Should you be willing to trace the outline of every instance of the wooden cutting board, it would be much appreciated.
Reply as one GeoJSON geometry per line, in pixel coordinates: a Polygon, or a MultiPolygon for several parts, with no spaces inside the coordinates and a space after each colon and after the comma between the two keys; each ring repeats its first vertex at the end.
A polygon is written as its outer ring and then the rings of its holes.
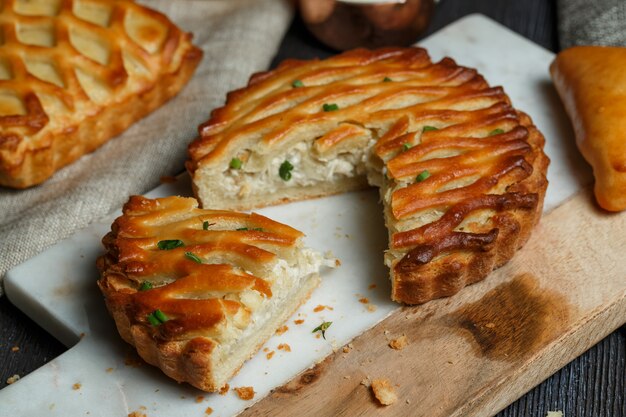
{"type": "Polygon", "coordinates": [[[502,409],[613,331],[626,321],[626,213],[610,214],[597,208],[590,189],[586,189],[544,217],[527,244],[508,264],[496,271],[486,280],[463,290],[462,296],[431,302],[423,306],[402,308],[372,329],[355,339],[347,353],[340,349],[323,361],[277,389],[242,415],[247,416],[366,416],[370,415],[448,417],[490,416],[502,409]],[[368,385],[374,378],[389,378],[399,398],[395,404],[385,407],[376,402],[368,385]],[[410,343],[402,350],[391,349],[387,342],[404,334],[410,343]]]}

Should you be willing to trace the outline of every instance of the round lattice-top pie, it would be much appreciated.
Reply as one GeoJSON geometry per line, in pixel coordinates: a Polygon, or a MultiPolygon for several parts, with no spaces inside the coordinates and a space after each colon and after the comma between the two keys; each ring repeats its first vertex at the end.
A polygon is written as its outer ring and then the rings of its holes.
{"type": "Polygon", "coordinates": [[[284,62],[277,69],[252,76],[247,87],[230,93],[224,106],[213,111],[210,119],[199,127],[199,137],[190,146],[187,166],[193,180],[193,188],[203,207],[243,209],[332,194],[371,185],[379,186],[390,242],[384,259],[391,271],[393,300],[413,304],[456,293],[464,286],[484,278],[490,271],[506,262],[527,239],[540,215],[547,182],[545,175],[549,161],[543,151],[544,139],[527,115],[514,109],[501,87],[491,87],[476,70],[459,66],[450,57],[433,64],[424,48],[391,48],[373,51],[357,50],[322,60],[284,62]]]}

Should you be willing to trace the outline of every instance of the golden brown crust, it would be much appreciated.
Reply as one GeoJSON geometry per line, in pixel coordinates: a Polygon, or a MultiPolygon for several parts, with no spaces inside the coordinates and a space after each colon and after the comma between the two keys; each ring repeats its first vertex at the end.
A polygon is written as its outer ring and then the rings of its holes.
{"type": "Polygon", "coordinates": [[[136,347],[141,357],[148,362],[159,367],[169,376],[179,381],[185,381],[203,390],[215,391],[221,388],[214,375],[216,365],[213,351],[231,337],[228,333],[247,328],[256,305],[248,301],[252,293],[262,303],[273,297],[271,283],[265,278],[276,264],[278,257],[289,259],[303,235],[296,230],[259,215],[199,209],[193,198],[169,197],[155,200],[133,195],[123,208],[123,215],[113,223],[111,232],[102,239],[107,252],[97,261],[102,278],[97,282],[105,297],[107,306],[123,339],[136,347]],[[168,319],[160,323],[152,323],[149,317],[160,310],[168,319]],[[164,241],[177,241],[171,249],[159,249],[164,241]]]}
{"type": "MultiPolygon", "coordinates": [[[[202,56],[202,51],[191,44],[191,35],[181,31],[162,14],[126,0],[111,2],[100,0],[90,1],[88,9],[77,2],[71,10],[38,9],[35,4],[29,9],[28,3],[6,0],[0,14],[0,22],[7,28],[18,28],[5,31],[5,36],[0,42],[0,72],[5,74],[0,80],[0,128],[0,185],[18,188],[25,188],[43,182],[63,166],[94,150],[173,97],[189,80],[202,56]]],[[[72,3],[61,2],[62,8],[72,3]]]]}
{"type": "MultiPolygon", "coordinates": [[[[490,271],[506,262],[526,240],[540,216],[547,183],[545,176],[549,161],[543,152],[544,139],[528,116],[513,108],[508,97],[500,87],[491,87],[476,70],[459,66],[450,57],[434,64],[423,48],[387,48],[373,51],[355,50],[320,61],[286,61],[275,70],[253,75],[247,87],[230,93],[225,106],[214,111],[210,119],[199,127],[200,136],[190,146],[187,166],[194,180],[194,189],[201,200],[209,177],[218,183],[220,174],[228,175],[228,161],[238,155],[268,155],[306,142],[308,151],[317,162],[332,160],[341,154],[362,152],[363,162],[352,175],[357,177],[362,170],[383,177],[381,191],[391,241],[385,261],[391,270],[393,300],[414,304],[453,294],[466,285],[483,279],[490,271]],[[332,112],[323,107],[328,103],[339,104],[332,112]],[[293,86],[295,79],[302,85],[293,86]]],[[[253,200],[244,196],[233,203],[240,207],[253,200]]],[[[279,192],[295,185],[279,182],[279,192]]],[[[244,175],[253,176],[259,171],[244,171],[244,175]]],[[[264,200],[272,204],[275,192],[264,200]]]]}
{"type": "Polygon", "coordinates": [[[558,54],[550,68],[553,81],[573,125],[578,147],[584,157],[593,167],[595,179],[595,195],[600,206],[607,210],[616,211],[626,210],[626,70],[626,48],[616,47],[580,46],[565,50],[558,54]]]}

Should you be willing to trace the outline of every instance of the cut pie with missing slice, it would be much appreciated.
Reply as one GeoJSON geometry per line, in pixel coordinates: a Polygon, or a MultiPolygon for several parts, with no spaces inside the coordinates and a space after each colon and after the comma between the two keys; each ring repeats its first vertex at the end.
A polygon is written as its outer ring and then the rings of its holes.
{"type": "Polygon", "coordinates": [[[390,243],[384,259],[391,272],[393,300],[414,304],[456,293],[467,284],[482,280],[490,271],[506,262],[528,239],[531,229],[539,219],[547,185],[546,174],[549,161],[543,151],[544,139],[527,115],[515,109],[501,87],[491,87],[475,69],[460,67],[450,57],[433,64],[424,48],[388,48],[374,51],[356,50],[322,60],[284,62],[277,69],[252,76],[247,87],[229,93],[225,106],[213,111],[210,119],[199,127],[199,137],[190,146],[187,167],[193,179],[193,190],[204,207],[243,209],[344,192],[372,184],[380,188],[390,243]]]}
{"type": "Polygon", "coordinates": [[[198,209],[196,199],[177,197],[155,199],[133,196],[124,206],[123,215],[114,221],[111,232],[102,239],[107,253],[97,261],[101,276],[98,284],[105,297],[107,306],[123,339],[136,347],[141,357],[177,381],[187,382],[205,391],[218,391],[305,300],[319,283],[318,269],[324,264],[334,267],[334,262],[303,246],[301,232],[260,215],[198,209]]]}

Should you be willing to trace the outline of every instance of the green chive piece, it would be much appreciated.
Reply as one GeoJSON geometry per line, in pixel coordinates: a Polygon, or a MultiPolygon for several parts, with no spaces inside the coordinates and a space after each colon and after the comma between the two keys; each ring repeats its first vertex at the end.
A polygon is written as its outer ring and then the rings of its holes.
{"type": "Polygon", "coordinates": [[[304,87],[304,85],[302,81],[298,79],[297,79],[292,82],[292,87],[297,88],[304,87]]]}
{"type": "Polygon", "coordinates": [[[431,174],[427,170],[423,170],[416,178],[416,182],[421,182],[425,180],[430,177],[431,174]]]}
{"type": "Polygon", "coordinates": [[[325,332],[332,324],[332,322],[323,322],[320,326],[316,327],[312,332],[313,333],[317,333],[315,332],[321,331],[322,336],[325,340],[325,332]]]}
{"type": "Polygon", "coordinates": [[[159,309],[157,309],[152,313],[153,315],[159,322],[164,323],[170,319],[159,309]]]}
{"type": "Polygon", "coordinates": [[[403,151],[408,151],[413,145],[408,143],[404,143],[403,146],[403,151]]]}
{"type": "Polygon", "coordinates": [[[152,313],[148,315],[147,318],[151,325],[156,326],[160,325],[162,323],[155,317],[154,313],[152,313]]]}
{"type": "Polygon", "coordinates": [[[202,264],[202,261],[198,256],[191,252],[185,252],[185,257],[197,263],[202,264]]]}
{"type": "Polygon", "coordinates": [[[152,289],[153,287],[152,283],[148,281],[143,281],[139,288],[139,291],[144,291],[152,289]]]}
{"type": "Polygon", "coordinates": [[[289,181],[292,177],[291,171],[295,168],[294,167],[288,160],[285,160],[281,165],[279,169],[279,176],[285,181],[289,181]]]}
{"type": "Polygon", "coordinates": [[[175,240],[163,240],[158,242],[157,245],[158,249],[163,250],[171,250],[179,247],[184,246],[184,245],[183,241],[177,239],[175,240]]]}
{"type": "Polygon", "coordinates": [[[383,82],[392,82],[393,80],[391,78],[387,77],[386,76],[383,80],[383,82]]]}
{"type": "Polygon", "coordinates": [[[488,134],[488,136],[492,136],[500,134],[505,133],[503,129],[498,128],[493,130],[488,134]]]}
{"type": "Polygon", "coordinates": [[[231,159],[229,166],[231,169],[235,169],[236,170],[241,169],[242,165],[242,162],[239,158],[235,157],[231,159]]]}
{"type": "Polygon", "coordinates": [[[209,222],[208,221],[204,221],[203,224],[203,230],[208,230],[209,226],[209,222]]]}
{"type": "Polygon", "coordinates": [[[433,126],[424,126],[422,132],[433,131],[439,130],[438,129],[438,128],[433,126]]]}
{"type": "Polygon", "coordinates": [[[237,228],[236,231],[248,231],[248,228],[246,227],[240,227],[242,228],[237,228]]]}
{"type": "Polygon", "coordinates": [[[333,103],[326,103],[324,104],[323,105],[323,111],[325,112],[329,112],[339,110],[339,106],[337,104],[333,103]]]}

